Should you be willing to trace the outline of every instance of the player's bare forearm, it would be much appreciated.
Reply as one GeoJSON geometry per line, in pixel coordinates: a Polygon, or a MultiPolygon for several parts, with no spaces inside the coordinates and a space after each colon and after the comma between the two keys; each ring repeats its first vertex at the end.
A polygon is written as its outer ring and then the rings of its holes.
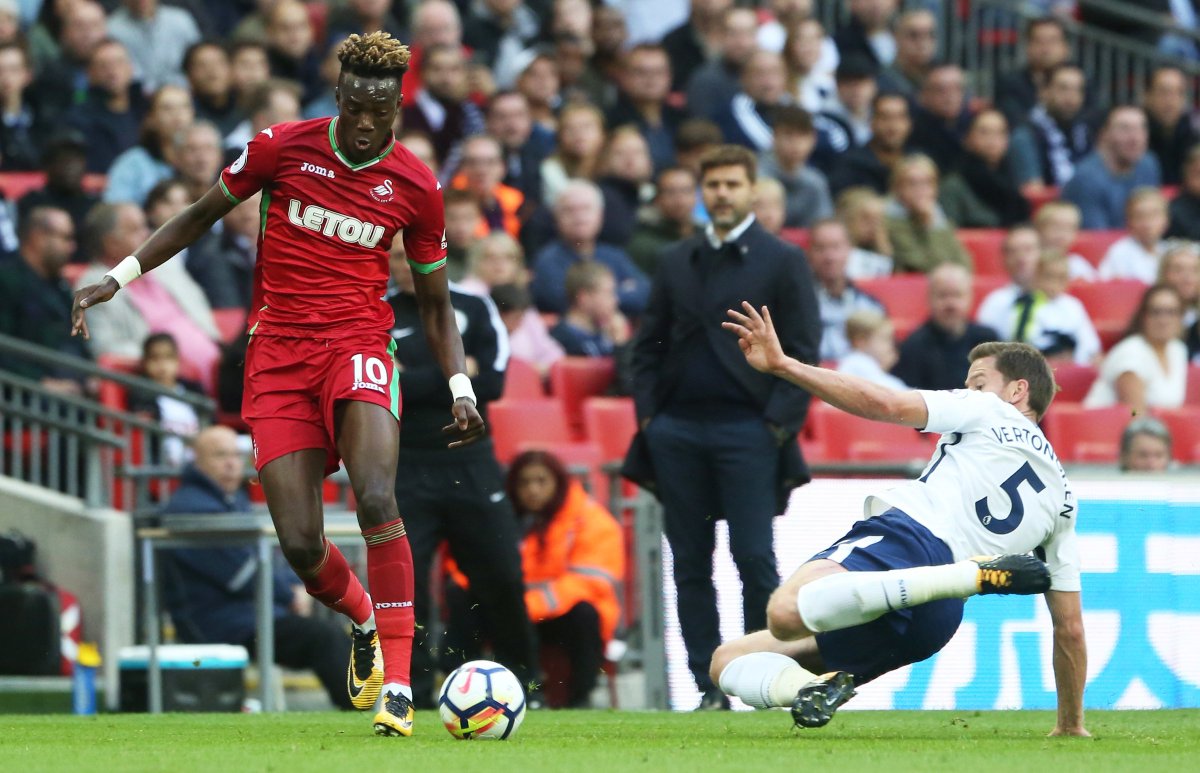
{"type": "Polygon", "coordinates": [[[449,293],[448,282],[445,270],[441,269],[427,274],[414,270],[413,274],[415,295],[426,338],[438,364],[447,379],[457,373],[466,373],[465,353],[449,293]]]}
{"type": "Polygon", "coordinates": [[[745,302],[742,309],[729,311],[730,322],[724,322],[722,326],[738,335],[739,344],[749,364],[756,369],[787,380],[837,408],[868,419],[923,428],[929,419],[925,402],[916,391],[897,391],[858,377],[803,363],[783,352],[766,307],[758,311],[745,302]]]}
{"type": "Polygon", "coordinates": [[[1057,690],[1057,721],[1052,735],[1073,736],[1088,736],[1084,723],[1083,698],[1087,666],[1086,642],[1080,606],[1079,593],[1051,591],[1045,594],[1053,622],[1053,654],[1052,658],[1057,690]]]}
{"type": "Polygon", "coordinates": [[[205,195],[159,227],[134,253],[142,267],[144,273],[156,268],[193,243],[210,230],[214,224],[232,209],[234,205],[223,193],[218,186],[214,186],[205,195]]]}

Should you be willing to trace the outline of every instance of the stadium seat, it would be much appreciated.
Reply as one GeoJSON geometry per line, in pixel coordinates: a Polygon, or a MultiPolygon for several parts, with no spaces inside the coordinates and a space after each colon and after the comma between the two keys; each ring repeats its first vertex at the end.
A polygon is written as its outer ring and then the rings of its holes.
{"type": "Polygon", "coordinates": [[[1069,288],[1067,292],[1081,301],[1093,323],[1105,351],[1123,337],[1147,287],[1136,280],[1121,279],[1096,282],[1075,282],[1069,288]]]}
{"type": "Polygon", "coordinates": [[[546,395],[541,376],[532,364],[518,358],[510,358],[506,369],[503,399],[518,399],[541,398],[546,395]]]}
{"type": "Polygon", "coordinates": [[[46,181],[46,175],[41,172],[7,172],[0,174],[0,193],[10,201],[15,202],[29,192],[44,188],[46,181]]]}
{"type": "Polygon", "coordinates": [[[531,442],[550,443],[565,443],[573,440],[562,404],[559,400],[548,398],[534,399],[505,399],[493,402],[488,408],[488,421],[498,460],[506,466],[514,458],[522,444],[531,442]]]}
{"type": "Polygon", "coordinates": [[[1009,284],[1009,277],[1005,274],[991,274],[983,275],[975,274],[972,279],[973,291],[972,305],[970,315],[973,319],[986,297],[993,291],[1009,284]]]}
{"type": "Polygon", "coordinates": [[[615,373],[615,361],[610,357],[566,357],[555,362],[551,367],[549,377],[551,395],[562,401],[569,424],[576,438],[582,439],[585,434],[583,411],[584,398],[603,395],[612,383],[615,373]]]}
{"type": "Polygon", "coordinates": [[[908,461],[928,458],[932,451],[934,443],[931,437],[908,427],[867,420],[822,404],[811,409],[815,440],[823,444],[827,461],[908,461]]]}
{"type": "Polygon", "coordinates": [[[783,228],[779,235],[781,239],[804,249],[808,249],[810,242],[810,233],[808,228],[783,228]]]}
{"type": "Polygon", "coordinates": [[[1172,435],[1172,455],[1176,461],[1186,464],[1200,464],[1200,406],[1186,406],[1178,409],[1154,409],[1152,413],[1166,424],[1172,435]]]}
{"type": "Polygon", "coordinates": [[[624,397],[589,397],[583,401],[583,416],[587,439],[599,445],[602,451],[604,462],[622,461],[637,430],[636,410],[632,398],[624,397]]]}
{"type": "Polygon", "coordinates": [[[922,274],[903,274],[877,279],[860,280],[855,283],[859,289],[879,300],[883,305],[895,328],[897,340],[901,340],[928,318],[927,277],[922,274]]]}
{"type": "Polygon", "coordinates": [[[1186,378],[1186,383],[1185,404],[1190,405],[1200,405],[1200,364],[1193,364],[1189,366],[1186,378]]]}
{"type": "Polygon", "coordinates": [[[1037,211],[1045,204],[1060,199],[1060,192],[1059,188],[1051,186],[1052,187],[1045,187],[1036,192],[1030,192],[1024,194],[1030,206],[1031,216],[1036,215],[1037,211]]]}
{"type": "Polygon", "coordinates": [[[1048,412],[1043,421],[1043,428],[1061,462],[1115,463],[1118,457],[1120,435],[1131,418],[1129,407],[1121,405],[1108,408],[1085,409],[1064,404],[1048,412]]]}
{"type": "Polygon", "coordinates": [[[1109,247],[1116,241],[1126,235],[1125,230],[1085,230],[1080,232],[1071,250],[1085,258],[1095,266],[1099,265],[1109,247]]]}
{"type": "Polygon", "coordinates": [[[1099,371],[1093,366],[1073,363],[1063,363],[1054,366],[1054,378],[1060,389],[1053,403],[1055,407],[1066,404],[1080,404],[1086,396],[1099,371]]]}
{"type": "Polygon", "coordinates": [[[226,309],[214,309],[212,313],[222,343],[231,343],[245,332],[247,313],[245,309],[237,308],[228,308],[226,309]]]}
{"type": "Polygon", "coordinates": [[[1002,246],[1006,233],[1004,229],[977,228],[973,229],[958,229],[956,233],[960,241],[972,256],[974,264],[974,272],[977,278],[983,276],[1006,276],[1003,261],[1002,246]]]}
{"type": "Polygon", "coordinates": [[[69,287],[74,288],[79,279],[90,266],[88,263],[69,263],[64,265],[61,271],[61,276],[63,280],[69,287]]]}

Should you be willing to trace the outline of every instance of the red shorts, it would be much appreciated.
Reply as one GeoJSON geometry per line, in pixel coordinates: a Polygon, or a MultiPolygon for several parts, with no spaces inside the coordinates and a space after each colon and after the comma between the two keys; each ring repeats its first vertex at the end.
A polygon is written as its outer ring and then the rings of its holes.
{"type": "Polygon", "coordinates": [[[338,469],[340,457],[336,449],[334,411],[338,401],[353,400],[377,404],[388,410],[398,422],[400,414],[399,372],[394,357],[395,343],[387,333],[379,332],[329,339],[252,336],[246,355],[242,416],[251,429],[256,470],[284,455],[306,449],[325,449],[327,475],[338,469]]]}

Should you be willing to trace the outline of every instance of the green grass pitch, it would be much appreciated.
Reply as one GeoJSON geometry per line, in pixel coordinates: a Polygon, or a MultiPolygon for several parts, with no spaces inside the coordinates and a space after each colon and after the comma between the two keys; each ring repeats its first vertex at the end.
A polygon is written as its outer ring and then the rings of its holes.
{"type": "Polygon", "coordinates": [[[369,715],[302,713],[278,715],[102,715],[97,717],[0,715],[0,769],[14,773],[113,771],[278,771],[282,773],[331,773],[342,771],[498,772],[583,771],[682,771],[690,773],[713,771],[825,771],[832,773],[863,770],[912,771],[986,770],[1019,773],[1200,771],[1200,711],[1092,712],[1087,717],[1093,740],[1046,738],[1054,717],[1046,712],[842,712],[826,729],[808,731],[793,730],[786,712],[676,714],[598,711],[529,713],[518,737],[509,742],[455,741],[440,727],[431,711],[418,713],[417,735],[410,739],[373,737],[369,715]]]}

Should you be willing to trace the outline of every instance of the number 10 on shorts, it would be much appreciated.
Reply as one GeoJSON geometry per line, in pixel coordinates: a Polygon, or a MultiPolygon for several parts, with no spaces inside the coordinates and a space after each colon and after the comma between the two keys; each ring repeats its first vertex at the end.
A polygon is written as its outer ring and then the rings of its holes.
{"type": "Polygon", "coordinates": [[[363,354],[359,353],[350,357],[354,367],[353,385],[352,390],[367,389],[382,393],[386,393],[387,375],[387,370],[382,360],[377,357],[364,358],[363,354]]]}

